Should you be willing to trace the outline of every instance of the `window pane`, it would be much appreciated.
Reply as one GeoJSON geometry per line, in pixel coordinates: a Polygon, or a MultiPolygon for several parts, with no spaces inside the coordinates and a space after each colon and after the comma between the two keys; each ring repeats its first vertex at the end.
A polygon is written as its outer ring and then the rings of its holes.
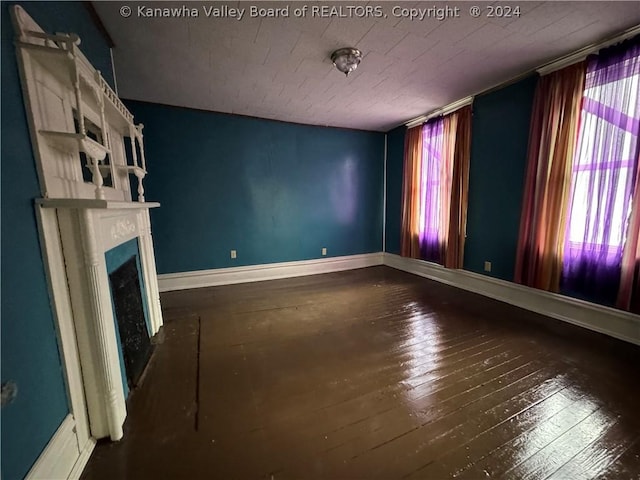
{"type": "Polygon", "coordinates": [[[438,235],[439,217],[441,205],[440,192],[440,175],[442,159],[443,139],[443,122],[440,120],[433,123],[425,125],[423,133],[422,188],[423,196],[420,211],[420,238],[432,241],[437,241],[438,235]]]}
{"type": "Polygon", "coordinates": [[[586,88],[577,147],[574,157],[572,185],[573,192],[568,221],[567,241],[575,247],[581,245],[601,245],[605,247],[622,247],[627,220],[630,210],[630,200],[633,177],[630,168],[634,166],[634,157],[638,143],[636,118],[640,115],[639,95],[640,75],[635,75],[586,88]]]}

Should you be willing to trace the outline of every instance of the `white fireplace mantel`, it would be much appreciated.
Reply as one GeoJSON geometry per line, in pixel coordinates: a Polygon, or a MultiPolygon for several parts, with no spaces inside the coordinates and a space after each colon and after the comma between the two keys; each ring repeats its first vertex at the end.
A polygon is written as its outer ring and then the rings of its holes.
{"type": "Polygon", "coordinates": [[[140,260],[150,317],[151,335],[157,333],[162,323],[162,318],[148,209],[158,207],[159,203],[120,202],[74,199],[39,199],[37,203],[41,209],[55,209],[65,258],[71,303],[74,315],[78,349],[82,367],[82,374],[91,434],[95,438],[109,437],[113,440],[119,440],[123,434],[122,427],[126,414],[125,397],[123,389],[115,321],[111,300],[110,288],[105,255],[108,251],[134,238],[138,238],[140,260]],[[81,254],[67,255],[68,250],[81,254]]]}
{"type": "Polygon", "coordinates": [[[159,207],[159,203],[145,202],[143,183],[147,170],[141,124],[135,124],[133,116],[104,79],[80,50],[81,39],[73,33],[46,33],[19,4],[10,8],[14,28],[17,59],[41,196],[35,204],[45,265],[70,403],[70,412],[59,429],[64,435],[55,434],[52,441],[58,454],[42,454],[49,460],[36,462],[34,476],[61,477],[57,457],[72,458],[76,466],[85,461],[97,439],[108,437],[114,440],[122,439],[126,408],[117,330],[105,253],[137,237],[143,287],[141,292],[148,307],[150,336],[155,335],[163,324],[159,295],[149,209],[159,207]],[[132,201],[131,180],[137,180],[137,201],[132,201]]]}

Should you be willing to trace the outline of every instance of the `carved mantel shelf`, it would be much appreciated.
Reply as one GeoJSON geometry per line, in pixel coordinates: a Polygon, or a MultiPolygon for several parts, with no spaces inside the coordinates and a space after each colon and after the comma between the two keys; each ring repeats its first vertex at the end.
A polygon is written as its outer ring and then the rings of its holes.
{"type": "Polygon", "coordinates": [[[88,209],[124,210],[141,209],[148,209],[160,207],[160,203],[156,202],[140,202],[114,201],[95,199],[81,199],[59,198],[41,198],[36,200],[36,203],[44,208],[88,209]]]}

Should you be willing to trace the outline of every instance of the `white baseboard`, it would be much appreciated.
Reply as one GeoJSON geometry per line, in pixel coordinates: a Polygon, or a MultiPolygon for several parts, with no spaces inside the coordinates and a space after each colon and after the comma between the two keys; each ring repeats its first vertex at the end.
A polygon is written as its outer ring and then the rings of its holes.
{"type": "Polygon", "coordinates": [[[640,316],[634,314],[584,301],[463,270],[446,269],[440,265],[387,253],[377,253],[290,262],[159,275],[158,279],[160,292],[269,280],[326,273],[368,267],[382,264],[488,297],[553,318],[593,330],[640,346],[640,316]]]}
{"type": "Polygon", "coordinates": [[[446,269],[440,265],[387,253],[383,256],[385,265],[485,296],[556,319],[564,321],[632,343],[640,346],[640,315],[638,315],[541,290],[463,270],[446,269]]]}
{"type": "Polygon", "coordinates": [[[68,478],[71,480],[80,479],[83,471],[90,458],[96,444],[95,438],[89,438],[86,443],[85,447],[81,451],[79,456],[68,478]]]}
{"type": "Polygon", "coordinates": [[[26,480],[46,479],[50,480],[79,478],[93,450],[96,442],[90,438],[80,452],[75,429],[75,420],[70,413],[63,421],[27,475],[26,480]]]}
{"type": "Polygon", "coordinates": [[[383,264],[383,252],[309,260],[227,268],[158,275],[159,291],[163,292],[204,287],[261,281],[302,276],[334,272],[361,268],[383,264]]]}

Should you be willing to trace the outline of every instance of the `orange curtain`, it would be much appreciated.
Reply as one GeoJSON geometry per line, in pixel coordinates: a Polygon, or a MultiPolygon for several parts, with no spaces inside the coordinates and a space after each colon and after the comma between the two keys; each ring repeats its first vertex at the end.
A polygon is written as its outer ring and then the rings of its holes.
{"type": "Polygon", "coordinates": [[[416,258],[420,258],[419,239],[418,235],[419,229],[418,225],[420,206],[420,199],[422,198],[421,185],[421,166],[423,142],[422,131],[422,125],[407,130],[405,136],[404,159],[403,194],[403,204],[401,230],[401,255],[407,257],[416,258]]]}
{"type": "Polygon", "coordinates": [[[636,164],[636,171],[635,184],[628,230],[628,235],[625,241],[625,247],[622,260],[621,277],[620,286],[616,306],[622,309],[631,311],[635,313],[640,313],[640,156],[636,164]]]}
{"type": "Polygon", "coordinates": [[[541,289],[558,292],[562,265],[564,237],[567,220],[566,215],[571,186],[571,171],[579,123],[586,67],[586,62],[581,62],[541,78],[536,89],[529,142],[528,164],[517,254],[515,278],[516,282],[541,289]]]}
{"type": "Polygon", "coordinates": [[[455,147],[451,155],[452,167],[452,177],[450,183],[450,204],[447,211],[448,223],[444,232],[448,232],[444,245],[444,267],[449,268],[462,268],[466,233],[470,154],[471,144],[471,130],[472,110],[471,106],[466,106],[451,114],[451,123],[456,125],[452,136],[455,147]]]}

